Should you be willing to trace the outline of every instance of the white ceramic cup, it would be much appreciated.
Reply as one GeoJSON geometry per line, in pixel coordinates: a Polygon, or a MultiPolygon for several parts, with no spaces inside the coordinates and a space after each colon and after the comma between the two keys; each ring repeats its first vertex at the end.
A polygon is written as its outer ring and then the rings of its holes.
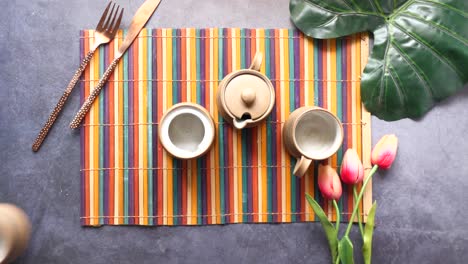
{"type": "Polygon", "coordinates": [[[159,126],[159,139],[166,151],[176,158],[187,159],[197,158],[207,152],[211,147],[214,140],[215,132],[214,122],[207,110],[197,104],[189,103],[179,103],[170,108],[162,117],[159,126]]]}
{"type": "Polygon", "coordinates": [[[318,107],[302,107],[295,110],[286,121],[282,131],[283,135],[283,140],[285,147],[292,156],[298,158],[293,174],[300,177],[304,175],[313,160],[321,160],[326,159],[333,155],[339,149],[342,144],[343,138],[343,129],[340,120],[330,112],[325,109],[318,107]]]}

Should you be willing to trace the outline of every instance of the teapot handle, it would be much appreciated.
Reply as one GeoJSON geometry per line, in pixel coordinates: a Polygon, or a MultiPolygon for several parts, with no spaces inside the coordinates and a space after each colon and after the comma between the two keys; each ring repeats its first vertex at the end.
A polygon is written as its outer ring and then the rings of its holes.
{"type": "Polygon", "coordinates": [[[262,52],[259,52],[257,51],[253,59],[250,67],[249,68],[249,69],[257,71],[260,71],[261,63],[262,65],[263,56],[262,52]]]}

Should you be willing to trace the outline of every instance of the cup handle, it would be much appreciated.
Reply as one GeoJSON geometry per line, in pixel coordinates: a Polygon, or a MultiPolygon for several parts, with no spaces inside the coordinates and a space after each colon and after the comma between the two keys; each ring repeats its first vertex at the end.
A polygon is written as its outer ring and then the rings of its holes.
{"type": "Polygon", "coordinates": [[[293,171],[293,174],[298,177],[302,177],[306,172],[310,165],[312,161],[313,160],[308,159],[303,156],[301,156],[301,158],[297,161],[293,171]]]}
{"type": "Polygon", "coordinates": [[[256,53],[253,59],[250,67],[249,68],[249,69],[257,71],[260,71],[261,66],[263,58],[263,56],[262,52],[256,52],[256,53]]]}

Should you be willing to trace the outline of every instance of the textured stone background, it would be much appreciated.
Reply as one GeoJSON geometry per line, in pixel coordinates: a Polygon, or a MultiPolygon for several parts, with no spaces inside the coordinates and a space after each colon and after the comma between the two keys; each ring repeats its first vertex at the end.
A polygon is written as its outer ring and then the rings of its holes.
{"type": "MultiPolygon", "coordinates": [[[[155,228],[129,227],[81,228],[79,224],[79,134],[67,128],[78,107],[79,96],[76,89],[64,112],[39,153],[34,155],[30,150],[33,139],[79,64],[78,47],[79,28],[94,28],[106,2],[102,0],[3,0],[0,26],[0,201],[14,203],[25,209],[33,223],[32,241],[25,255],[17,263],[217,263],[330,263],[326,240],[319,223],[268,225],[263,224],[190,227],[161,227],[155,228]]],[[[379,203],[374,243],[374,263],[466,263],[468,256],[467,222],[468,216],[468,140],[466,140],[468,128],[468,90],[466,86],[460,93],[439,105],[419,121],[405,120],[389,123],[373,119],[373,143],[385,133],[396,133],[400,139],[400,150],[393,168],[389,172],[377,174],[374,182],[375,198],[379,203]]],[[[292,27],[289,17],[288,0],[204,0],[164,0],[146,27],[292,27]]],[[[132,16],[143,0],[117,0],[126,9],[122,27],[128,27],[132,16]]]]}

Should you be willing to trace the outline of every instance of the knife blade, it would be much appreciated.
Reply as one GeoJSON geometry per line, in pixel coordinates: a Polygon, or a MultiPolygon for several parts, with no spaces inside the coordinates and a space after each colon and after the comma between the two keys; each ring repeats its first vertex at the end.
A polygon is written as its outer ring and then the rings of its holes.
{"type": "Polygon", "coordinates": [[[161,0],[146,0],[140,7],[133,18],[129,28],[128,33],[118,50],[118,56],[121,57],[130,46],[138,35],[141,30],[147,22],[160,3],[161,0]]]}
{"type": "Polygon", "coordinates": [[[88,97],[79,110],[70,124],[70,128],[74,129],[79,127],[80,123],[86,115],[105,84],[117,65],[120,59],[133,42],[138,35],[141,30],[147,22],[154,12],[162,0],[146,0],[140,7],[135,14],[129,27],[128,32],[126,36],[118,50],[115,55],[115,57],[111,64],[108,67],[99,81],[97,86],[93,89],[88,97]]]}

